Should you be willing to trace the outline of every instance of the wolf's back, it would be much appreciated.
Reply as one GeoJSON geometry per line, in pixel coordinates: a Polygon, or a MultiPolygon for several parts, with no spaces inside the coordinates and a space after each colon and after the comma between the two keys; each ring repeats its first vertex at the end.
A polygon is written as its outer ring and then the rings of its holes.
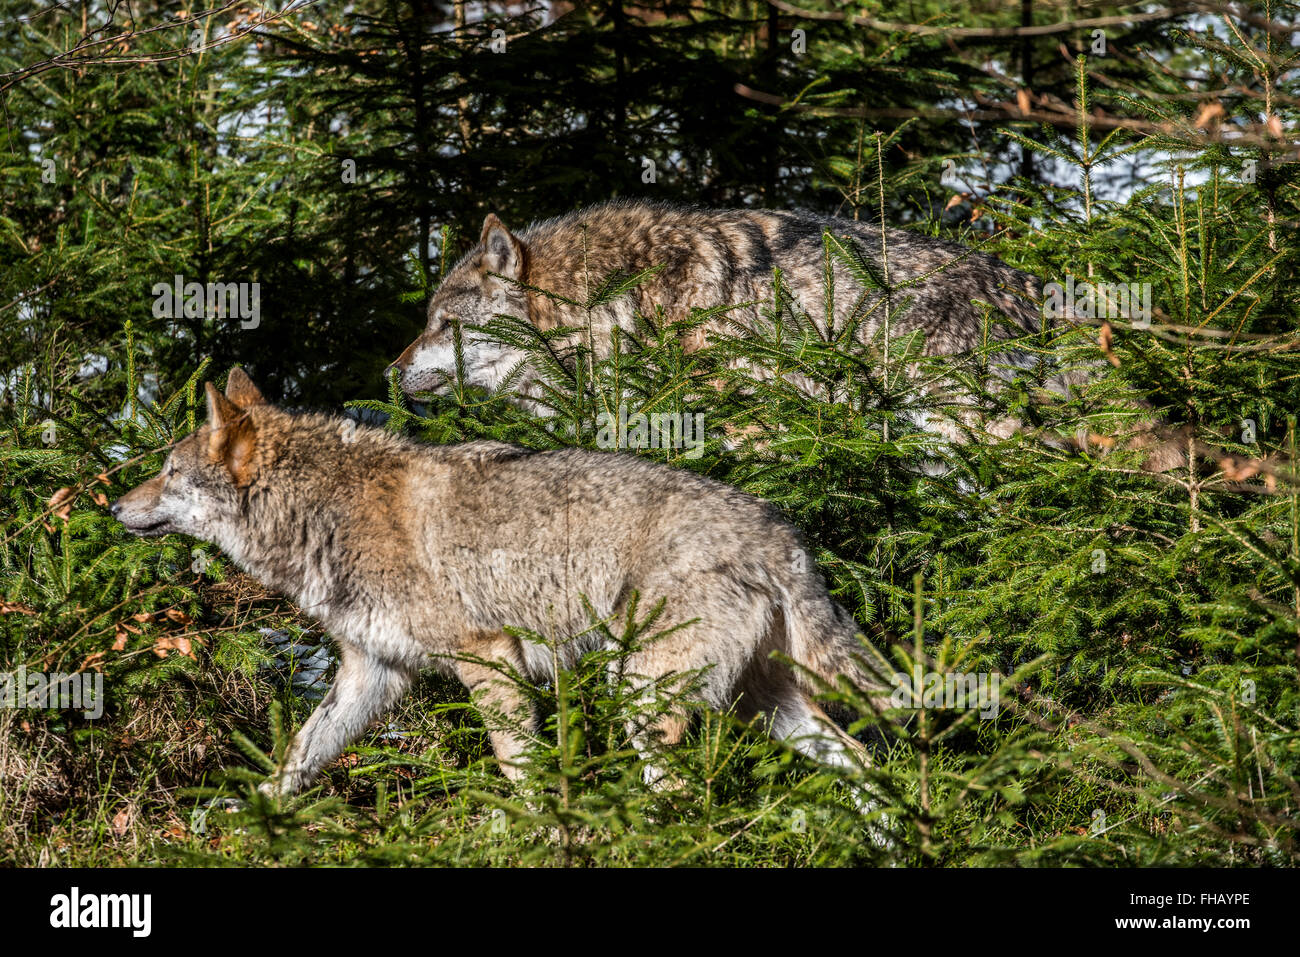
{"type": "Polygon", "coordinates": [[[928,353],[942,355],[961,353],[980,346],[986,334],[993,340],[1039,331],[1041,324],[1041,281],[987,253],[954,242],[892,228],[881,229],[879,225],[834,218],[816,220],[817,226],[835,236],[847,236],[893,290],[891,308],[896,308],[910,298],[911,303],[900,318],[904,329],[918,328],[925,333],[928,353]],[[976,303],[987,303],[1011,321],[1011,327],[993,325],[987,329],[976,303]]]}
{"type": "MultiPolygon", "coordinates": [[[[950,354],[978,347],[986,330],[973,300],[988,303],[1012,320],[1015,329],[991,331],[993,339],[1040,329],[1040,281],[991,255],[954,242],[870,223],[806,212],[752,209],[700,209],[634,200],[612,202],[535,224],[523,233],[533,253],[531,284],[559,292],[570,292],[576,276],[662,267],[662,273],[638,289],[646,309],[652,302],[703,307],[768,299],[773,268],[783,271],[788,288],[811,305],[824,291],[826,234],[843,241],[846,237],[892,291],[891,310],[913,300],[899,318],[904,331],[921,328],[931,354],[950,354]]],[[[844,289],[835,295],[846,310],[858,294],[844,289]]],[[[865,289],[870,299],[880,292],[865,289]]]]}

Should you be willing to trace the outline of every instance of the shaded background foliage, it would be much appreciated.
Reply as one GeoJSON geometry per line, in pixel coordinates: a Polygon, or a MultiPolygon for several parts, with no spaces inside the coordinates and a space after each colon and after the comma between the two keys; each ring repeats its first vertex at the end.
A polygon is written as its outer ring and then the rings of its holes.
{"type": "MultiPolygon", "coordinates": [[[[790,52],[794,19],[764,4],[664,5],[579,4],[554,20],[514,9],[456,28],[465,10],[444,3],[318,3],[255,34],[258,40],[209,48],[193,56],[115,68],[57,69],[26,77],[5,90],[4,217],[14,239],[4,262],[14,296],[50,284],[27,304],[6,368],[16,368],[68,330],[83,344],[111,343],[128,317],[142,336],[160,338],[161,366],[182,376],[209,354],[220,368],[239,360],[287,400],[330,405],[375,389],[396,343],[408,341],[421,324],[420,304],[401,295],[421,288],[436,265],[439,229],[456,228],[453,256],[474,241],[487,211],[515,225],[620,195],[709,204],[877,212],[859,164],[866,120],[851,114],[862,105],[886,115],[927,108],[995,85],[977,65],[991,57],[1019,63],[1029,51],[1034,91],[1068,101],[1074,77],[1056,37],[966,42],[957,57],[939,37],[910,40],[835,23],[806,24],[806,53],[790,52]],[[152,315],[150,287],[178,273],[191,280],[260,281],[267,317],[257,330],[209,320],[184,323],[179,337],[152,315]],[[742,95],[738,88],[780,98],[802,97],[800,108],[786,109],[742,95]],[[42,183],[37,158],[54,160],[56,181],[42,183]],[[643,183],[644,160],[656,163],[656,183],[643,183]],[[493,30],[503,31],[505,53],[493,52],[493,30]],[[355,182],[345,182],[344,161],[355,163],[355,182]]],[[[934,188],[943,158],[973,151],[996,182],[1027,170],[1015,143],[992,133],[997,122],[937,117],[909,125],[881,160],[893,179],[886,212],[892,220],[932,216],[942,198],[934,188]]],[[[4,17],[4,65],[13,71],[60,47],[78,17],[22,19],[19,4],[4,17]]],[[[159,55],[186,39],[184,29],[134,37],[125,43],[131,56],[159,55]]],[[[253,13],[236,4],[196,24],[205,42],[253,13]]],[[[1113,47],[1170,43],[1157,24],[1110,38],[1113,47]]],[[[169,4],[135,7],[139,26],[175,12],[169,4]]],[[[1127,83],[1139,67],[1120,61],[1113,81],[1127,83]]],[[[108,8],[79,4],[92,26],[108,8]]],[[[974,23],[1000,19],[993,8],[974,23]]]]}

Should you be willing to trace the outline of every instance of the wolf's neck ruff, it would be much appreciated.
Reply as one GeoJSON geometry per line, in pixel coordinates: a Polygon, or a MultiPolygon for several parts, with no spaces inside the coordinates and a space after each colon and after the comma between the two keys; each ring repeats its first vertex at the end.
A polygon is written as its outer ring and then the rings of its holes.
{"type": "MultiPolygon", "coordinates": [[[[243,493],[238,523],[217,543],[251,574],[294,599],[307,614],[326,618],[333,609],[358,600],[347,587],[345,570],[336,564],[332,551],[333,542],[350,503],[366,501],[366,475],[349,468],[351,457],[343,453],[341,435],[345,421],[313,416],[295,417],[269,408],[258,414],[257,427],[264,441],[259,479],[243,493]],[[298,493],[305,484],[314,486],[327,477],[332,487],[332,494],[314,497],[308,506],[298,493]],[[259,530],[255,538],[248,535],[249,527],[259,530]]],[[[358,444],[372,445],[371,436],[362,434],[353,439],[358,444]]]]}

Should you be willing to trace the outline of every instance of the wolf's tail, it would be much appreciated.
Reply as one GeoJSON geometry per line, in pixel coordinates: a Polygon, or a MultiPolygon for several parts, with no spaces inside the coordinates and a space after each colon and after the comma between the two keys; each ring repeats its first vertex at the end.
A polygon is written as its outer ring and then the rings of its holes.
{"type": "MultiPolygon", "coordinates": [[[[1240,487],[1237,483],[1251,482],[1252,491],[1277,491],[1281,481],[1294,480],[1295,466],[1285,454],[1275,451],[1253,456],[1231,451],[1225,445],[1234,438],[1230,426],[1219,429],[1224,444],[1218,444],[1211,435],[1207,440],[1196,438],[1190,426],[1167,423],[1153,414],[1131,424],[1121,441],[1116,437],[1085,432],[1070,437],[1064,447],[1082,451],[1106,453],[1115,448],[1138,453],[1140,467],[1146,472],[1163,473],[1193,467],[1197,470],[1216,469],[1222,472],[1229,488],[1240,487]]],[[[1134,403],[1145,410],[1151,409],[1149,403],[1134,403]]]]}
{"type": "Polygon", "coordinates": [[[858,688],[868,692],[878,691],[883,685],[881,677],[873,673],[868,651],[857,637],[861,630],[849,612],[830,598],[814,574],[799,576],[795,581],[778,583],[782,599],[789,656],[800,667],[795,669],[800,684],[809,692],[816,693],[839,687],[839,677],[844,676],[858,688]]]}

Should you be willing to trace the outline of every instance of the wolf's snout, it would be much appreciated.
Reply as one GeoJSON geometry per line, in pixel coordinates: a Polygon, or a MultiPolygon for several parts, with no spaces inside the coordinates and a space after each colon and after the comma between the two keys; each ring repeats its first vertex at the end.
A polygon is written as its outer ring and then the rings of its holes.
{"type": "Polygon", "coordinates": [[[412,361],[415,352],[422,339],[418,338],[405,348],[401,353],[385,370],[385,379],[389,378],[395,369],[400,380],[405,374],[412,361]]]}

